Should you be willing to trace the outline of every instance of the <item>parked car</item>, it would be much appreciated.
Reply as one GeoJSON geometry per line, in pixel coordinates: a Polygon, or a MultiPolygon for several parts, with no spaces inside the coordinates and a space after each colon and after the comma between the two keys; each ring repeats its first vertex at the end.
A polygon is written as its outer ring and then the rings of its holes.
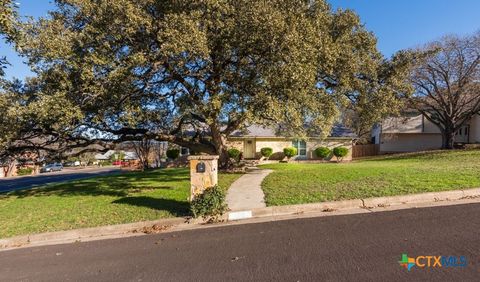
{"type": "Polygon", "coordinates": [[[65,167],[77,167],[81,165],[80,161],[73,161],[71,162],[67,162],[62,165],[65,167]]]}
{"type": "Polygon", "coordinates": [[[42,173],[58,171],[62,171],[63,169],[63,165],[59,163],[52,163],[54,164],[49,164],[41,168],[40,172],[42,173]]]}

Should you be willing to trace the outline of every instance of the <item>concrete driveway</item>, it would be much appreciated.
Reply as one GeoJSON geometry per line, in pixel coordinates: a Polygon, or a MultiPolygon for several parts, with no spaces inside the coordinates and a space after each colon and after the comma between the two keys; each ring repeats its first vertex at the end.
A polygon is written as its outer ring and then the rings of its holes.
{"type": "Polygon", "coordinates": [[[119,168],[111,167],[106,168],[87,168],[83,169],[75,168],[65,168],[62,172],[57,172],[45,173],[33,176],[28,176],[5,178],[0,178],[0,193],[12,191],[16,190],[27,189],[32,188],[36,186],[48,184],[68,181],[81,179],[98,176],[118,173],[121,171],[119,168]]]}

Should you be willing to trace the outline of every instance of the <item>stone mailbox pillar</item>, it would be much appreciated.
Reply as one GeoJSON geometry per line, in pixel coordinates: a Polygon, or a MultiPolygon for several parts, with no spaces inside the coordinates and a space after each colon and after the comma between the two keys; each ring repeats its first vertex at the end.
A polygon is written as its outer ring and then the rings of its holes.
{"type": "Polygon", "coordinates": [[[213,186],[217,185],[218,181],[218,160],[219,156],[201,155],[196,156],[189,156],[188,159],[190,162],[191,188],[190,200],[193,200],[196,195],[202,194],[205,189],[213,186]]]}

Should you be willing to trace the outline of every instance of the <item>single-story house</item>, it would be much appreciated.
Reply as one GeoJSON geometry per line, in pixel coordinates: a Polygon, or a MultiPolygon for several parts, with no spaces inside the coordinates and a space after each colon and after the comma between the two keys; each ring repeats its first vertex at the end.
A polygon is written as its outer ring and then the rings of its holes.
{"type": "Polygon", "coordinates": [[[289,147],[293,147],[297,148],[298,155],[294,158],[300,160],[304,159],[313,160],[318,159],[314,152],[316,148],[324,146],[332,149],[336,147],[342,146],[349,149],[349,153],[343,160],[352,160],[352,150],[353,142],[357,136],[349,129],[341,125],[335,125],[332,129],[331,133],[327,138],[323,139],[317,136],[312,136],[302,139],[297,138],[280,136],[275,128],[259,125],[252,125],[243,130],[238,130],[232,133],[228,138],[227,144],[229,148],[235,148],[241,151],[245,159],[259,159],[261,156],[260,149],[268,147],[273,149],[273,154],[269,159],[276,160],[280,160],[284,158],[283,149],[289,147]]]}
{"type": "MultiPolygon", "coordinates": [[[[385,119],[382,123],[376,125],[372,131],[372,143],[379,145],[379,149],[380,153],[411,152],[440,149],[442,146],[442,136],[439,128],[418,112],[414,111],[405,112],[402,117],[393,117],[385,119]]],[[[467,144],[480,143],[480,116],[476,115],[455,133],[455,143],[467,144]]]]}
{"type": "Polygon", "coordinates": [[[138,160],[138,157],[136,153],[132,151],[125,151],[121,150],[121,151],[110,150],[102,154],[96,154],[95,157],[96,160],[103,161],[109,160],[111,159],[113,155],[117,154],[120,152],[124,154],[124,160],[128,161],[133,160],[138,160]]]}

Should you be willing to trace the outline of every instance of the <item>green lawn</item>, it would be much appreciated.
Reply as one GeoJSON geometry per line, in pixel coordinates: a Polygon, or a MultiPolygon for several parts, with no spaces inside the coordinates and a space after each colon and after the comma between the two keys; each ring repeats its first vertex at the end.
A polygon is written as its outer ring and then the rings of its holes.
{"type": "Polygon", "coordinates": [[[450,190],[480,187],[480,151],[465,151],[448,151],[417,154],[408,154],[397,156],[385,156],[348,163],[298,164],[273,164],[261,166],[275,170],[264,181],[262,185],[268,205],[283,205],[362,198],[450,190]]]}
{"type": "MultiPolygon", "coordinates": [[[[94,178],[5,194],[0,194],[0,220],[2,228],[0,230],[0,239],[17,235],[36,233],[124,223],[188,215],[189,211],[188,199],[190,186],[188,169],[165,169],[146,172],[135,172],[118,175],[94,178]]],[[[219,185],[226,188],[241,175],[219,173],[219,185]]]]}

